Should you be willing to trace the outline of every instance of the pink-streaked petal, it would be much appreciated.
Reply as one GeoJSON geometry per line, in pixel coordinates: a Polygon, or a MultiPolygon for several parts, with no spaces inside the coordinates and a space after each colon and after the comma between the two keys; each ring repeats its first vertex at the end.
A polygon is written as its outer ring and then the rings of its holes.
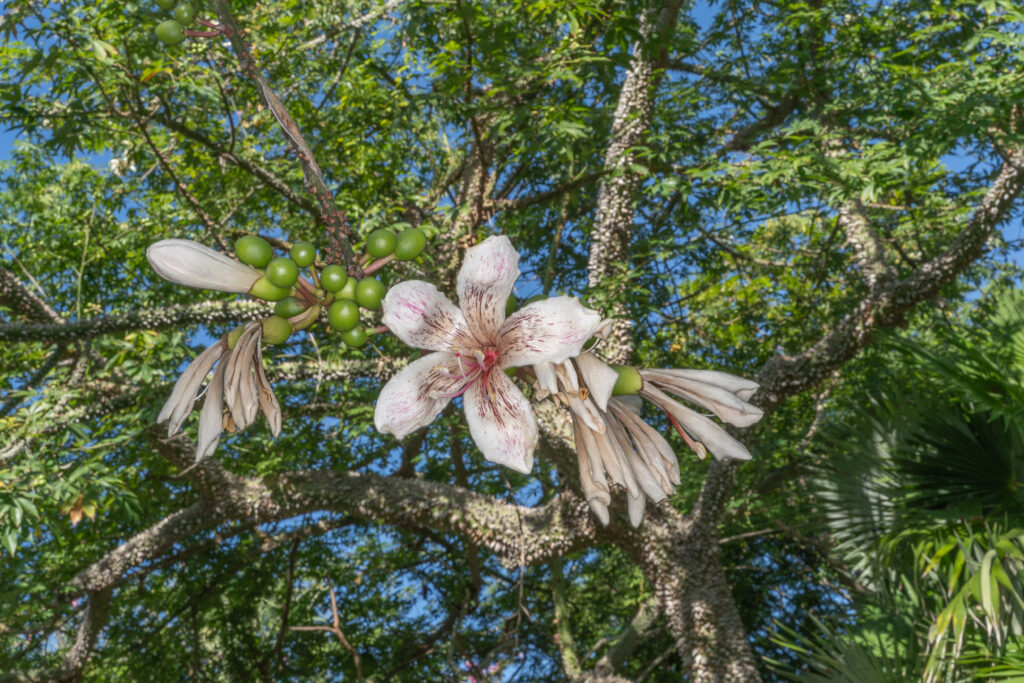
{"type": "Polygon", "coordinates": [[[489,372],[486,387],[483,381],[472,382],[464,396],[465,412],[471,435],[487,460],[497,463],[523,473],[529,473],[533,465],[533,453],[538,441],[538,429],[530,404],[522,393],[502,371],[489,372]]]}
{"type": "Polygon", "coordinates": [[[498,344],[501,364],[503,368],[536,364],[546,361],[557,364],[579,355],[583,346],[602,320],[597,313],[584,307],[573,297],[561,296],[535,302],[524,307],[508,318],[500,330],[498,344]]]}
{"type": "Polygon", "coordinates": [[[247,293],[261,276],[259,271],[228,256],[196,242],[179,239],[170,239],[154,243],[147,249],[146,256],[155,271],[163,278],[172,282],[190,287],[238,293],[247,293]]]}
{"type": "Polygon", "coordinates": [[[415,360],[388,381],[379,395],[375,409],[374,422],[378,431],[394,435],[400,439],[418,429],[431,423],[450,401],[450,396],[465,387],[466,381],[461,375],[458,362],[450,353],[436,352],[415,360]]]}
{"type": "Polygon", "coordinates": [[[457,291],[460,307],[470,330],[481,344],[493,344],[505,319],[506,302],[520,273],[518,266],[519,255],[506,236],[492,236],[468,250],[457,278],[457,291]]]}
{"type": "Polygon", "coordinates": [[[390,289],[384,299],[382,321],[397,337],[410,346],[435,351],[450,351],[456,348],[474,345],[462,313],[435,285],[426,282],[412,280],[399,283],[390,289]]]}

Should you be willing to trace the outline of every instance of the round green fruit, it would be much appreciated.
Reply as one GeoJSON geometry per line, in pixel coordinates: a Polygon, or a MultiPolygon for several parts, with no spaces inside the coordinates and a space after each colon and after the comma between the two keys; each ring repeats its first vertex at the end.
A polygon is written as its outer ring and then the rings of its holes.
{"type": "Polygon", "coordinates": [[[287,340],[293,330],[292,325],[286,320],[279,316],[275,315],[264,319],[262,323],[263,331],[262,339],[265,344],[280,344],[287,340]]]}
{"type": "Polygon", "coordinates": [[[234,247],[238,259],[244,263],[251,265],[257,268],[262,268],[266,266],[273,257],[273,251],[269,243],[261,237],[254,235],[247,235],[236,240],[234,247]]]}
{"type": "Polygon", "coordinates": [[[168,11],[172,10],[176,4],[176,0],[155,0],[156,5],[163,10],[168,11]]]}
{"type": "Polygon", "coordinates": [[[613,389],[613,395],[635,395],[643,388],[643,380],[636,368],[631,366],[617,365],[610,365],[619,375],[613,389]]]}
{"type": "Polygon", "coordinates": [[[356,298],[356,289],[358,282],[356,278],[349,276],[341,290],[338,293],[338,297],[355,300],[356,298]]]}
{"type": "Polygon", "coordinates": [[[362,307],[372,310],[378,310],[381,306],[381,302],[387,291],[385,286],[378,280],[374,278],[366,278],[359,281],[355,288],[356,300],[362,307]]]}
{"type": "Polygon", "coordinates": [[[347,299],[340,299],[333,302],[329,308],[327,315],[329,324],[335,329],[342,332],[347,332],[357,327],[359,323],[359,310],[357,305],[354,301],[347,299]]]}
{"type": "Polygon", "coordinates": [[[345,269],[338,265],[328,265],[320,272],[320,281],[323,288],[330,292],[338,292],[344,287],[348,279],[345,269]]]}
{"type": "Polygon", "coordinates": [[[404,231],[398,235],[395,250],[396,259],[404,261],[413,259],[420,255],[426,244],[426,237],[423,232],[416,228],[412,228],[404,231]]]}
{"type": "Polygon", "coordinates": [[[270,282],[266,275],[258,279],[249,291],[252,296],[268,301],[278,301],[287,297],[290,293],[290,288],[286,287],[279,287],[270,282]]]}
{"type": "Polygon", "coordinates": [[[397,242],[397,237],[393,231],[385,229],[380,229],[371,232],[366,241],[366,250],[373,258],[382,258],[387,256],[394,252],[397,242]]]}
{"type": "Polygon", "coordinates": [[[296,242],[292,247],[290,251],[290,257],[295,262],[298,267],[303,268],[310,266],[315,261],[316,255],[316,249],[314,245],[308,242],[296,242]]]}
{"type": "Polygon", "coordinates": [[[190,4],[186,2],[182,2],[175,7],[173,13],[174,18],[183,25],[187,25],[191,23],[196,13],[194,7],[190,4]]]}
{"type": "Polygon", "coordinates": [[[184,27],[177,21],[171,19],[160,22],[155,29],[155,33],[158,39],[166,45],[171,46],[176,46],[185,40],[184,27]]]}
{"type": "Polygon", "coordinates": [[[276,303],[274,310],[275,315],[285,318],[291,318],[298,315],[304,311],[308,306],[297,298],[292,296],[288,296],[276,303]]]}
{"type": "Polygon", "coordinates": [[[342,334],[342,340],[350,347],[358,348],[364,345],[367,340],[367,335],[365,329],[362,327],[356,327],[343,333],[342,334]]]}
{"type": "Polygon", "coordinates": [[[233,350],[236,346],[245,328],[245,324],[238,326],[227,334],[227,340],[228,348],[233,350]]]}
{"type": "Polygon", "coordinates": [[[266,267],[266,277],[273,284],[279,287],[285,288],[289,288],[294,285],[298,277],[298,267],[294,261],[287,257],[277,257],[270,261],[266,267]]]}

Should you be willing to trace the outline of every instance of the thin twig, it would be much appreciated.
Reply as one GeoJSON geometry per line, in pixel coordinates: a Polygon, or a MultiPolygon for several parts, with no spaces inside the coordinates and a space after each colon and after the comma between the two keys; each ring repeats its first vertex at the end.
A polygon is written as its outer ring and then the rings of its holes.
{"type": "Polygon", "coordinates": [[[320,218],[334,245],[331,256],[343,260],[350,275],[361,277],[361,270],[356,261],[349,238],[351,231],[345,215],[334,203],[333,194],[327,185],[311,149],[284,104],[270,86],[269,82],[257,68],[248,45],[225,0],[212,0],[211,4],[219,19],[223,33],[229,40],[239,60],[242,71],[255,84],[261,100],[274,117],[282,131],[288,144],[297,157],[305,179],[306,188],[318,202],[320,209],[320,218]]]}
{"type": "Polygon", "coordinates": [[[292,626],[289,630],[298,631],[326,631],[335,635],[341,644],[352,656],[356,671],[357,680],[360,683],[364,680],[361,665],[361,659],[358,653],[345,636],[340,627],[340,618],[337,606],[335,591],[332,586],[329,591],[332,613],[332,626],[292,626]]]}

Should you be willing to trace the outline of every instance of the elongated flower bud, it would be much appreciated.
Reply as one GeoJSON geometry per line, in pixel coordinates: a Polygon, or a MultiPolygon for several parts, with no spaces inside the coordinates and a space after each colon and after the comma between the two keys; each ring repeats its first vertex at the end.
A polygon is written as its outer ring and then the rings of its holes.
{"type": "Polygon", "coordinates": [[[147,258],[156,272],[166,280],[189,287],[239,293],[248,293],[256,281],[260,279],[261,273],[250,266],[241,263],[224,254],[191,240],[172,239],[160,241],[151,245],[147,250],[147,258]]]}

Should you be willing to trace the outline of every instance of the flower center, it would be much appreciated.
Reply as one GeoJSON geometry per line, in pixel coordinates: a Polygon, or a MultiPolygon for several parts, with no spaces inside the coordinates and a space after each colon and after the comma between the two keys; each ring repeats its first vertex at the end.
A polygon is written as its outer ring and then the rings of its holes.
{"type": "Polygon", "coordinates": [[[458,390],[447,394],[434,391],[429,392],[432,398],[454,398],[463,394],[474,381],[481,380],[486,388],[490,371],[497,364],[499,356],[498,350],[494,347],[487,347],[483,349],[474,349],[471,354],[465,354],[460,350],[454,350],[453,354],[459,366],[459,373],[449,373],[450,377],[464,382],[458,390]]]}

